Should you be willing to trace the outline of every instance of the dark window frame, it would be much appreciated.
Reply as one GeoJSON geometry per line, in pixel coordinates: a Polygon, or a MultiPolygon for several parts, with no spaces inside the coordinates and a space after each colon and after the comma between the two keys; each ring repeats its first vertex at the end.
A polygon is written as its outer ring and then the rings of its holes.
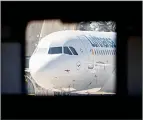
{"type": "Polygon", "coordinates": [[[48,51],[48,54],[62,54],[63,53],[62,50],[63,52],[62,48],[63,50],[62,46],[58,47],[50,47],[48,51]],[[54,53],[55,52],[51,53],[53,52],[49,50],[54,49],[55,48],[61,48],[60,52],[54,53]]]}
{"type": "Polygon", "coordinates": [[[75,49],[74,47],[71,46],[69,46],[69,48],[73,54],[73,55],[78,55],[77,51],[75,49]],[[71,48],[73,48],[71,49],[71,48]],[[75,51],[73,52],[73,51],[75,51]],[[75,52],[75,53],[74,52],[75,52]]]}
{"type": "Polygon", "coordinates": [[[63,54],[70,55],[74,55],[70,49],[69,48],[68,46],[63,46],[63,54]],[[71,54],[65,53],[65,48],[68,48],[68,49],[71,54]]]}

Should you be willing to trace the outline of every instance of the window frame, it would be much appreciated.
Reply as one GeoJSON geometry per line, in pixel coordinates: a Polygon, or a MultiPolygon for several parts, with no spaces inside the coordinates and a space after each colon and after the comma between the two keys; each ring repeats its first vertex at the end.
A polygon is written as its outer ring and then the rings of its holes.
{"type": "Polygon", "coordinates": [[[70,50],[68,46],[63,46],[63,54],[70,55],[74,55],[71,50],[70,50]],[[64,52],[64,47],[67,47],[70,52],[72,53],[70,54],[68,54],[64,52]]]}
{"type": "Polygon", "coordinates": [[[78,55],[78,54],[75,48],[71,46],[69,46],[69,48],[73,55],[78,55]],[[72,48],[73,48],[77,54],[74,54],[71,49],[72,48]],[[70,49],[70,47],[71,47],[71,48],[70,49]]]}
{"type": "Polygon", "coordinates": [[[53,53],[56,54],[62,54],[63,52],[63,47],[61,46],[57,47],[49,47],[48,52],[48,54],[52,55],[53,54],[49,53],[50,49],[53,48],[61,48],[62,49],[60,53],[53,53]]]}

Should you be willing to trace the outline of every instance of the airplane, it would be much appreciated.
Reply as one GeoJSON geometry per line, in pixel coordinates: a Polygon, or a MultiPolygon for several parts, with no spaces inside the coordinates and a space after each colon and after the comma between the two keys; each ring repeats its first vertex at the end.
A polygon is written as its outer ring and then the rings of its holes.
{"type": "Polygon", "coordinates": [[[115,64],[116,48],[116,32],[102,32],[90,31],[70,30],[66,30],[64,31],[54,32],[46,36],[40,40],[38,44],[29,61],[29,68],[31,76],[38,85],[47,90],[53,90],[66,91],[71,92],[69,93],[95,88],[97,88],[97,91],[110,92],[115,92],[115,84],[116,80],[115,75],[116,68],[115,64]]]}

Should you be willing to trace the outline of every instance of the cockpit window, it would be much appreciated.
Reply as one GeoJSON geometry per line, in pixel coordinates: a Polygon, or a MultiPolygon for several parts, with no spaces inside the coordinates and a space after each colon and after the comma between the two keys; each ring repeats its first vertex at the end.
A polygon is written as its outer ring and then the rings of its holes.
{"type": "Polygon", "coordinates": [[[68,47],[64,47],[64,53],[67,54],[72,55],[72,54],[68,47]]]}
{"type": "Polygon", "coordinates": [[[62,47],[50,47],[48,53],[49,54],[61,54],[62,52],[62,47]]]}
{"type": "Polygon", "coordinates": [[[74,55],[78,55],[78,54],[74,48],[73,47],[69,47],[74,55]]]}

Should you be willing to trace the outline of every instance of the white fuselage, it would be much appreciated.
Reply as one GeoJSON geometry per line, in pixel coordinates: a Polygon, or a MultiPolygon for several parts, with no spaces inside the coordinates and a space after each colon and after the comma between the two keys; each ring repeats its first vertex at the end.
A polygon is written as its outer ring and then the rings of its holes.
{"type": "Polygon", "coordinates": [[[37,84],[46,89],[53,89],[71,88],[74,90],[83,90],[89,88],[103,88],[107,82],[111,79],[113,79],[115,67],[116,39],[116,34],[112,32],[105,32],[83,31],[75,31],[69,30],[67,31],[63,31],[55,32],[43,38],[39,43],[36,49],[30,59],[29,66],[30,71],[31,75],[36,82],[37,84]]]}

